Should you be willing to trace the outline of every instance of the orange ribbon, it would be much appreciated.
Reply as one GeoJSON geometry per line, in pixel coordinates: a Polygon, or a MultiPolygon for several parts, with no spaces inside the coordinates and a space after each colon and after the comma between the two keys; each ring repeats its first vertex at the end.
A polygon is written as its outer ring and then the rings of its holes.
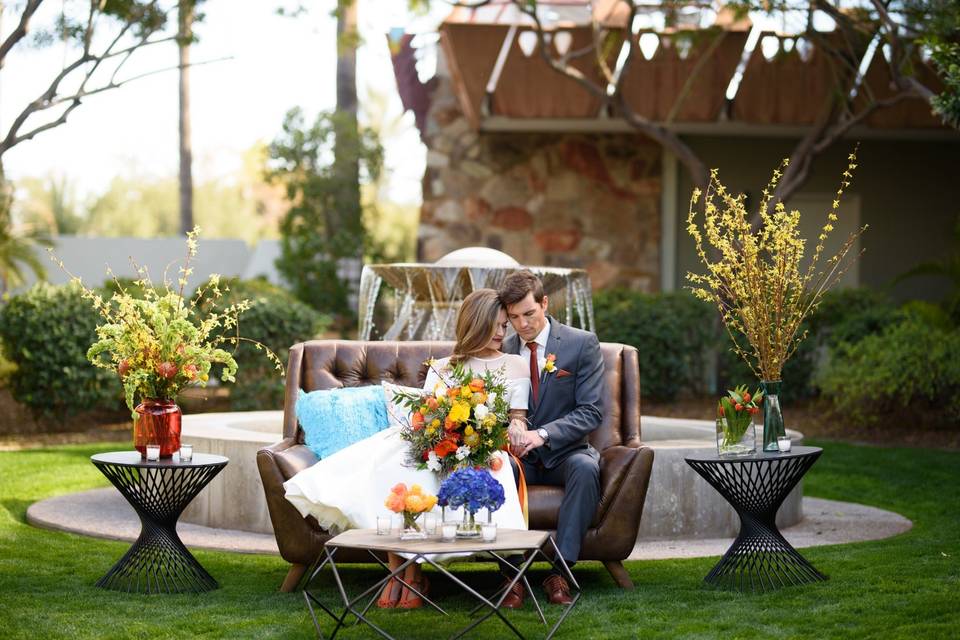
{"type": "Polygon", "coordinates": [[[529,521],[528,498],[527,486],[522,462],[517,456],[510,451],[509,447],[505,446],[503,450],[507,452],[510,457],[514,460],[518,476],[517,492],[524,521],[529,529],[529,521]]]}

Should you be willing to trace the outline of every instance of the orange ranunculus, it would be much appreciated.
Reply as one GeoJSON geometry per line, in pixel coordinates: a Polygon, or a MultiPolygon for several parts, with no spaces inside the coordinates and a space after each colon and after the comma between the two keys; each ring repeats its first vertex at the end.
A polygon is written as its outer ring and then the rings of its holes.
{"type": "Polygon", "coordinates": [[[495,472],[499,471],[503,465],[503,461],[501,457],[496,455],[491,457],[489,461],[489,465],[491,470],[495,472]]]}
{"type": "Polygon", "coordinates": [[[451,431],[457,428],[457,423],[453,422],[448,415],[444,420],[444,429],[447,431],[451,431]]]}
{"type": "Polygon", "coordinates": [[[407,487],[406,487],[405,483],[399,483],[391,489],[391,493],[393,493],[401,495],[405,495],[408,491],[407,487]]]}
{"type": "Polygon", "coordinates": [[[425,423],[424,415],[419,411],[417,411],[412,414],[411,418],[412,428],[416,431],[421,429],[424,427],[425,423]]]}
{"type": "Polygon", "coordinates": [[[398,513],[404,510],[405,504],[405,500],[403,496],[395,493],[391,493],[386,500],[384,504],[390,510],[398,513]]]}
{"type": "Polygon", "coordinates": [[[430,395],[426,401],[427,405],[430,410],[435,410],[440,406],[436,398],[430,395]]]}
{"type": "Polygon", "coordinates": [[[458,447],[455,441],[449,438],[447,438],[438,443],[434,449],[438,458],[443,458],[456,451],[458,447]]]}
{"type": "Polygon", "coordinates": [[[421,495],[411,493],[406,496],[404,507],[406,511],[417,513],[421,512],[423,509],[423,499],[421,495]]]}
{"type": "Polygon", "coordinates": [[[470,381],[469,385],[470,389],[474,392],[478,392],[483,391],[484,387],[484,381],[479,378],[475,378],[470,381]]]}
{"type": "Polygon", "coordinates": [[[447,395],[452,398],[458,396],[460,393],[460,387],[452,387],[447,390],[447,395]]]}

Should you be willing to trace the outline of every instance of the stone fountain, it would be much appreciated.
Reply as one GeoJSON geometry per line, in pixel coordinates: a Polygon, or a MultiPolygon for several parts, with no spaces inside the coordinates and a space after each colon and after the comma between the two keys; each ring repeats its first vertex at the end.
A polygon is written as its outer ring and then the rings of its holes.
{"type": "MultiPolygon", "coordinates": [[[[364,266],[361,276],[358,310],[359,319],[358,336],[360,340],[453,340],[456,314],[464,297],[478,288],[497,288],[509,274],[524,267],[506,253],[482,247],[471,247],[451,252],[433,264],[401,263],[364,266]],[[381,330],[377,321],[389,326],[381,330]],[[378,302],[381,308],[378,316],[378,302]]],[[[549,303],[549,312],[564,324],[594,331],[591,285],[587,273],[582,269],[531,266],[526,267],[541,278],[549,303]]]]}

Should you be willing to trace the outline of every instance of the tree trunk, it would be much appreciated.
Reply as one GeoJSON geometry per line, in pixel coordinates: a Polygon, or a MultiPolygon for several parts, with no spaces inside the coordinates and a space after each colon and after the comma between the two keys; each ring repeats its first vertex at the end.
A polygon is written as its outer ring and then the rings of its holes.
{"type": "Polygon", "coordinates": [[[356,308],[363,254],[363,235],[359,161],[357,145],[359,137],[358,128],[358,104],[356,80],[357,5],[358,0],[341,0],[337,20],[337,99],[336,108],[342,119],[334,147],[335,163],[345,185],[341,199],[337,204],[337,228],[330,231],[344,234],[348,240],[347,244],[348,250],[338,256],[338,275],[347,283],[348,303],[351,309],[356,308]]]}
{"type": "Polygon", "coordinates": [[[179,183],[180,231],[184,235],[194,227],[193,212],[192,148],[191,139],[190,106],[189,88],[190,42],[192,36],[192,25],[194,17],[194,0],[179,0],[178,7],[179,91],[179,183]]]}

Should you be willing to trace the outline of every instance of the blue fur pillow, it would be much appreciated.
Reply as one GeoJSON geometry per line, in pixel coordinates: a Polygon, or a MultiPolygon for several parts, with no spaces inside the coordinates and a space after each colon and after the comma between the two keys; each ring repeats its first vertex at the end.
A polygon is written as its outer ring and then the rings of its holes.
{"type": "Polygon", "coordinates": [[[309,394],[300,389],[295,407],[297,417],[303,431],[305,445],[321,459],[387,428],[388,420],[384,392],[379,385],[366,386],[314,391],[309,394]]]}

